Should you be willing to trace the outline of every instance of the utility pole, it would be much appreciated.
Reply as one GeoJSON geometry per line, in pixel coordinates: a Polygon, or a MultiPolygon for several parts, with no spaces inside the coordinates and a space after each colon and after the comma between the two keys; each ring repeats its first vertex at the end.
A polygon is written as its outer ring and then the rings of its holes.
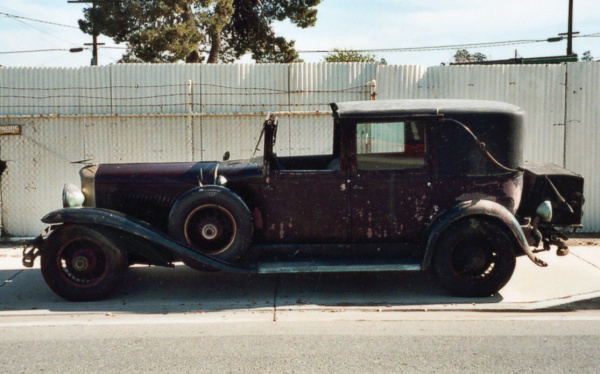
{"type": "Polygon", "coordinates": [[[573,7],[574,0],[569,0],[568,21],[568,33],[562,33],[557,35],[562,36],[567,36],[567,56],[569,56],[573,55],[573,35],[578,34],[580,33],[578,32],[573,32],[573,11],[574,5],[573,7]]]}
{"type": "MultiPolygon", "coordinates": [[[[97,42],[97,38],[98,34],[95,29],[95,27],[92,23],[92,30],[93,42],[91,43],[84,43],[84,45],[91,45],[92,47],[92,52],[93,56],[91,61],[91,65],[93,66],[97,66],[98,64],[98,45],[104,45],[104,43],[99,43],[97,42]]],[[[92,3],[92,9],[96,9],[96,1],[94,0],[69,0],[68,3],[92,3]]]]}
{"type": "Polygon", "coordinates": [[[568,27],[568,36],[567,51],[567,55],[571,55],[573,52],[572,48],[573,28],[573,4],[574,0],[569,0],[568,27]]]}

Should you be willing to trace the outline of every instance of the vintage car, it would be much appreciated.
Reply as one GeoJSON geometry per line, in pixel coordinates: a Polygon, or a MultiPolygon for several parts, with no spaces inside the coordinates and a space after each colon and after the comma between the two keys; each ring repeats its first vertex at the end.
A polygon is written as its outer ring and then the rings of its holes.
{"type": "Polygon", "coordinates": [[[67,184],[63,192],[63,209],[51,212],[41,220],[51,226],[24,250],[24,265],[31,266],[39,254],[43,276],[50,288],[67,300],[96,300],[106,297],[117,285],[128,265],[139,263],[168,267],[179,261],[199,270],[261,273],[418,271],[432,269],[444,287],[457,296],[488,297],[501,289],[513,275],[517,256],[526,255],[538,266],[547,266],[534,253],[555,246],[559,255],[568,253],[564,231],[582,226],[583,178],[558,166],[529,164],[523,161],[523,112],[519,107],[501,102],[466,100],[395,100],[332,103],[331,149],[327,154],[281,157],[274,152],[278,123],[276,115],[267,116],[257,148],[262,147],[262,157],[239,161],[176,163],[105,164],[86,165],[81,171],[81,188],[67,184]]]}

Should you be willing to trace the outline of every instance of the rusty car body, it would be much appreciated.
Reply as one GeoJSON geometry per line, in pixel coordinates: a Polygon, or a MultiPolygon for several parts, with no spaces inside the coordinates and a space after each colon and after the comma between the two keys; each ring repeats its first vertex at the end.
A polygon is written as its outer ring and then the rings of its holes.
{"type": "Polygon", "coordinates": [[[30,266],[39,254],[44,279],[55,292],[68,300],[93,300],[104,298],[115,288],[124,269],[135,262],[168,267],[178,260],[196,269],[264,273],[315,272],[404,271],[433,269],[442,283],[452,293],[463,296],[489,296],[502,288],[513,274],[517,256],[526,255],[539,266],[547,265],[536,257],[534,252],[556,246],[559,255],[567,254],[564,230],[582,226],[583,178],[558,166],[528,164],[523,161],[523,110],[513,105],[499,102],[468,100],[394,100],[333,103],[332,147],[326,154],[282,157],[275,153],[278,123],[277,116],[269,114],[261,133],[263,155],[246,160],[181,163],[109,164],[88,165],[81,170],[81,188],[68,184],[63,192],[63,208],[50,213],[41,220],[51,226],[24,251],[24,263],[30,266]]]}

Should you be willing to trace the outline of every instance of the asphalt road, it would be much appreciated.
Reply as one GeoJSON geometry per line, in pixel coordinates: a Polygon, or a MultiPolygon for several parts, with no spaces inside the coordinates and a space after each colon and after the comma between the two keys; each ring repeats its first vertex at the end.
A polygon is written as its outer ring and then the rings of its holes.
{"type": "Polygon", "coordinates": [[[552,373],[558,372],[597,373],[600,369],[600,320],[597,314],[576,313],[520,316],[509,315],[455,314],[437,311],[426,318],[407,314],[403,320],[357,321],[304,321],[204,323],[196,315],[176,321],[157,319],[148,324],[98,320],[42,323],[38,320],[36,326],[26,326],[24,322],[1,326],[0,342],[1,346],[0,372],[89,373],[124,372],[233,372],[237,373],[270,372],[282,373],[307,372],[335,373],[408,372],[479,373],[485,372],[552,373]]]}
{"type": "Polygon", "coordinates": [[[0,373],[187,372],[357,372],[461,372],[526,372],[552,373],[557,372],[600,373],[600,249],[587,243],[572,249],[570,256],[559,258],[552,253],[542,254],[551,266],[539,269],[525,258],[519,258],[516,272],[507,286],[493,297],[474,299],[450,297],[430,273],[394,273],[255,275],[197,272],[182,266],[171,269],[137,267],[129,270],[122,284],[108,300],[89,303],[72,303],[62,300],[46,286],[38,269],[24,269],[20,263],[20,249],[0,249],[0,373]]]}

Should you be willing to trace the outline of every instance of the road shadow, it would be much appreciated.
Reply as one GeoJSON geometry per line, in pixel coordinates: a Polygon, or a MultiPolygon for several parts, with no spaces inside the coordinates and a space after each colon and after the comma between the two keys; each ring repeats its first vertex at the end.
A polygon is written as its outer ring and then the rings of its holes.
{"type": "Polygon", "coordinates": [[[234,310],[272,311],[275,306],[282,309],[315,306],[338,307],[366,307],[421,306],[447,304],[498,303],[502,301],[501,295],[486,298],[468,299],[449,296],[429,272],[403,273],[330,273],[263,275],[226,273],[222,272],[206,273],[193,270],[184,266],[178,266],[173,269],[153,267],[134,267],[127,271],[120,286],[106,301],[80,303],[65,301],[47,287],[39,269],[9,270],[0,270],[0,283],[9,280],[0,286],[0,311],[48,310],[58,312],[123,312],[156,314],[207,311],[234,310]]]}

